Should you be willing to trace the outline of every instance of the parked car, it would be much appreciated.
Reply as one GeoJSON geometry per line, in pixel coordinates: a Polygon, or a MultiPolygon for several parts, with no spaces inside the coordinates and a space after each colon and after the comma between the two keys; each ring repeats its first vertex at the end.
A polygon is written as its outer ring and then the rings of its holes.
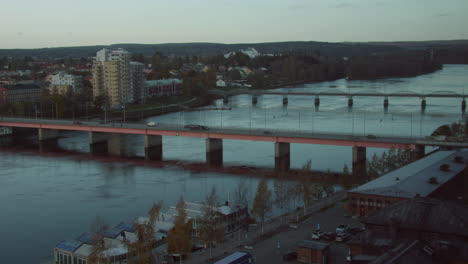
{"type": "Polygon", "coordinates": [[[149,122],[148,121],[147,126],[156,126],[159,124],[155,122],[149,122]]]}
{"type": "Polygon", "coordinates": [[[336,236],[336,233],[334,232],[325,232],[322,237],[323,241],[324,240],[330,241],[335,240],[336,236]]]}
{"type": "Polygon", "coordinates": [[[354,235],[364,231],[364,228],[358,227],[350,227],[349,229],[348,227],[347,233],[352,234],[350,235],[354,235]]]}
{"type": "Polygon", "coordinates": [[[351,236],[350,234],[343,232],[342,233],[338,233],[336,236],[335,241],[340,242],[344,242],[348,240],[351,236]]]}
{"type": "Polygon", "coordinates": [[[349,229],[349,225],[343,224],[339,224],[336,229],[337,230],[335,230],[337,234],[342,233],[348,232],[346,231],[349,229]]]}
{"type": "Polygon", "coordinates": [[[292,261],[297,259],[297,252],[293,251],[291,251],[283,255],[283,260],[286,261],[292,261]]]}
{"type": "Polygon", "coordinates": [[[266,130],[262,132],[264,133],[263,134],[267,135],[271,135],[273,133],[270,131],[266,130]]]}
{"type": "Polygon", "coordinates": [[[321,231],[314,231],[312,234],[312,239],[314,239],[318,240],[322,238],[325,233],[321,231]]]}
{"type": "Polygon", "coordinates": [[[368,137],[366,138],[372,139],[376,139],[377,137],[377,136],[370,134],[366,136],[368,137]]]}

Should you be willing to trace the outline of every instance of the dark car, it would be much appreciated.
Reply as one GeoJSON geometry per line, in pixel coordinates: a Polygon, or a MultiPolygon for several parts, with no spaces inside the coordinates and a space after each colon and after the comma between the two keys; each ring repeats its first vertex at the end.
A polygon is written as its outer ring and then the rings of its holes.
{"type": "Polygon", "coordinates": [[[322,237],[323,240],[331,241],[335,240],[336,234],[335,232],[325,232],[322,237]]]}
{"type": "Polygon", "coordinates": [[[283,260],[285,261],[289,261],[296,260],[297,258],[297,252],[293,251],[294,252],[289,252],[283,255],[283,260]]]}
{"type": "Polygon", "coordinates": [[[198,130],[209,130],[209,128],[207,126],[194,124],[189,124],[184,126],[185,129],[198,130]]]}
{"type": "Polygon", "coordinates": [[[76,125],[83,124],[79,121],[73,121],[73,124],[78,124],[76,125]]]}
{"type": "Polygon", "coordinates": [[[350,234],[344,232],[342,233],[338,233],[336,236],[335,241],[338,242],[344,242],[348,240],[351,236],[350,234]]]}

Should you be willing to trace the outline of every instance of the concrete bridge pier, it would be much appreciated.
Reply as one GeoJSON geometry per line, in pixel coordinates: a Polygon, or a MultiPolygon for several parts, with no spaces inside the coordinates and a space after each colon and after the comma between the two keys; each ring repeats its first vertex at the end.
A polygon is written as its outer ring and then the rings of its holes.
{"type": "Polygon", "coordinates": [[[89,149],[90,153],[97,153],[104,154],[108,152],[108,137],[107,133],[98,132],[94,132],[90,131],[92,132],[88,132],[88,137],[89,149]]]}
{"type": "Polygon", "coordinates": [[[415,148],[413,152],[413,158],[416,159],[420,159],[424,157],[425,155],[425,145],[418,145],[420,144],[416,145],[415,144],[415,148]]]}
{"type": "Polygon", "coordinates": [[[421,102],[421,110],[424,111],[426,107],[426,101],[424,97],[421,102]]]}
{"type": "Polygon", "coordinates": [[[108,138],[107,146],[107,150],[110,155],[123,157],[124,155],[125,157],[125,134],[117,133],[109,133],[108,138]]]}
{"type": "Polygon", "coordinates": [[[207,138],[206,141],[206,160],[208,165],[218,166],[222,166],[223,162],[223,152],[222,139],[207,138]]]}
{"type": "Polygon", "coordinates": [[[290,143],[279,142],[275,142],[275,170],[280,171],[288,171],[290,168],[290,143]]]}
{"type": "Polygon", "coordinates": [[[229,101],[228,97],[223,97],[223,104],[228,104],[229,102],[229,101]]]}
{"type": "Polygon", "coordinates": [[[284,96],[282,101],[283,105],[287,105],[288,103],[288,97],[284,96]]]}
{"type": "Polygon", "coordinates": [[[58,144],[59,130],[51,129],[47,129],[39,128],[38,131],[38,137],[39,151],[42,152],[52,151],[58,148],[58,144]]]}
{"type": "Polygon", "coordinates": [[[258,100],[257,96],[255,95],[253,95],[252,98],[252,104],[255,104],[253,105],[257,104],[258,100]]]}
{"type": "Polygon", "coordinates": [[[461,104],[461,111],[464,113],[466,109],[466,102],[464,97],[461,104]]]}
{"type": "Polygon", "coordinates": [[[315,107],[319,107],[320,104],[320,100],[318,96],[316,97],[315,97],[314,101],[314,105],[315,107]]]}
{"type": "Polygon", "coordinates": [[[362,179],[362,178],[366,178],[367,175],[366,170],[366,147],[353,147],[352,150],[352,174],[362,179]]]}
{"type": "Polygon", "coordinates": [[[145,135],[144,137],[145,157],[146,160],[161,161],[163,158],[163,153],[162,136],[160,135],[145,135]]]}

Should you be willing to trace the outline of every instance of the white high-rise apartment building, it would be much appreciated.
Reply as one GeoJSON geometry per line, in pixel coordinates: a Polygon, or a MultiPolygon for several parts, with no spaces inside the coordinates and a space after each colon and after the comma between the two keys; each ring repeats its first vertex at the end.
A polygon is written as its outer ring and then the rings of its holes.
{"type": "Polygon", "coordinates": [[[93,68],[92,72],[93,76],[93,97],[101,96],[105,96],[111,108],[115,108],[120,107],[124,104],[135,101],[133,87],[131,83],[130,53],[122,49],[113,50],[105,49],[98,51],[93,63],[93,68]]]}

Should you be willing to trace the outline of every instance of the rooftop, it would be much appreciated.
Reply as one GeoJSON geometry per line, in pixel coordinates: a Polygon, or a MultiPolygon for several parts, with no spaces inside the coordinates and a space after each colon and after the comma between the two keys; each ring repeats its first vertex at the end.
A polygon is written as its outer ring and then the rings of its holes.
{"type": "Polygon", "coordinates": [[[299,242],[298,242],[297,246],[299,247],[313,249],[319,250],[323,250],[329,247],[329,245],[330,244],[321,242],[309,240],[303,240],[299,242]]]}
{"type": "Polygon", "coordinates": [[[79,241],[73,240],[63,240],[58,243],[55,247],[60,249],[68,251],[73,252],[79,248],[83,243],[79,241]]]}
{"type": "Polygon", "coordinates": [[[406,198],[412,198],[418,195],[423,197],[427,196],[461,172],[465,166],[465,162],[457,162],[454,160],[456,156],[462,156],[466,161],[468,158],[468,150],[461,151],[438,151],[428,156],[382,176],[350,191],[350,193],[370,194],[406,198]],[[440,170],[441,164],[449,164],[449,170],[445,171],[440,170]],[[432,183],[428,182],[432,178],[436,180],[432,183]]]}
{"type": "Polygon", "coordinates": [[[145,81],[146,86],[157,86],[172,85],[173,83],[177,84],[181,84],[182,82],[181,80],[177,79],[163,79],[159,80],[153,80],[145,81]]]}
{"type": "Polygon", "coordinates": [[[234,253],[214,263],[215,264],[225,264],[234,263],[233,261],[250,253],[245,252],[241,252],[237,251],[239,252],[234,252],[234,253]]]}

